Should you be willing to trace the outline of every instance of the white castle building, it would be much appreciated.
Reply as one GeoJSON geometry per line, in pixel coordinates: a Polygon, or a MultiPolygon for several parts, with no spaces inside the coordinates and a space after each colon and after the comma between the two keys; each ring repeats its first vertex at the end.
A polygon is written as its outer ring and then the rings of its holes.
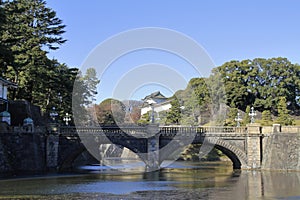
{"type": "Polygon", "coordinates": [[[167,98],[158,91],[147,96],[143,99],[142,99],[144,103],[142,106],[141,111],[141,115],[145,114],[150,111],[152,111],[152,105],[153,107],[155,112],[158,113],[162,111],[165,111],[170,109],[171,107],[171,100],[167,100],[169,99],[167,98]]]}

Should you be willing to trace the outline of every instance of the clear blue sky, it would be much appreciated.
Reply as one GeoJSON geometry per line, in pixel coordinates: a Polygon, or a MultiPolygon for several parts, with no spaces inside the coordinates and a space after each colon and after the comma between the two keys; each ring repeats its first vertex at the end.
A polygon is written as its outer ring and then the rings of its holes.
{"type": "MultiPolygon", "coordinates": [[[[205,1],[197,0],[183,1],[175,0],[153,0],[149,1],[135,0],[111,0],[103,1],[101,0],[73,1],[46,0],[47,4],[57,12],[58,17],[62,19],[63,23],[67,25],[64,37],[69,41],[58,50],[49,54],[50,58],[55,58],[71,67],[80,67],[91,51],[100,43],[112,36],[121,32],[131,29],[145,27],[159,27],[171,29],[181,32],[196,40],[199,44],[203,46],[217,66],[222,64],[227,61],[233,60],[252,59],[257,57],[268,58],[281,56],[286,57],[293,63],[300,63],[300,1],[294,0],[279,1],[279,0],[228,1],[216,0],[205,1]]],[[[148,57],[147,62],[152,61],[148,57]]],[[[187,78],[192,75],[187,75],[187,78]]]]}

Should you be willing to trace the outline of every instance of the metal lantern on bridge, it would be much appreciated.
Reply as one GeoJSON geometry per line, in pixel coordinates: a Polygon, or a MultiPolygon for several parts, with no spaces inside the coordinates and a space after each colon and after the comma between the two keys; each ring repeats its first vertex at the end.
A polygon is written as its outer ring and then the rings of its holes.
{"type": "Polygon", "coordinates": [[[58,116],[58,112],[57,114],[55,107],[53,107],[52,110],[49,115],[50,115],[51,118],[53,122],[56,122],[56,117],[58,116]]]}
{"type": "Polygon", "coordinates": [[[251,107],[251,113],[250,111],[249,115],[251,118],[251,124],[255,122],[255,118],[254,118],[256,115],[256,111],[255,113],[254,107],[251,107]]]}
{"type": "Polygon", "coordinates": [[[65,113],[67,114],[63,117],[63,121],[64,121],[66,126],[68,126],[70,121],[71,121],[71,115],[68,114],[70,113],[65,113]]]}
{"type": "Polygon", "coordinates": [[[242,117],[241,119],[240,114],[238,111],[237,116],[235,119],[235,120],[237,123],[237,127],[240,127],[240,121],[242,121],[242,117]]]}
{"type": "Polygon", "coordinates": [[[5,111],[4,111],[0,113],[0,120],[1,122],[5,122],[9,125],[11,125],[11,116],[9,112],[5,111]]]}
{"type": "Polygon", "coordinates": [[[23,127],[24,127],[26,131],[30,132],[34,132],[34,122],[32,118],[28,117],[24,119],[23,122],[23,127]]]}
{"type": "Polygon", "coordinates": [[[55,107],[53,107],[51,112],[49,114],[51,119],[51,123],[48,124],[49,127],[48,128],[49,133],[56,134],[59,132],[59,127],[57,123],[56,118],[58,117],[58,113],[56,111],[55,107]]]}

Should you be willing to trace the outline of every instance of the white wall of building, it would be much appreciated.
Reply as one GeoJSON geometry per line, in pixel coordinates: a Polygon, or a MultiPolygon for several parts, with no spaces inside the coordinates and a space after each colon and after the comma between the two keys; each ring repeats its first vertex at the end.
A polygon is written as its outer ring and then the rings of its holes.
{"type": "MultiPolygon", "coordinates": [[[[166,111],[170,109],[172,107],[170,103],[168,102],[169,103],[164,103],[159,105],[155,105],[154,107],[154,111],[158,113],[162,111],[166,111]]],[[[141,108],[141,115],[145,114],[150,111],[152,111],[152,110],[151,106],[149,106],[141,108]]]]}
{"type": "Polygon", "coordinates": [[[0,98],[5,99],[6,101],[7,97],[7,86],[2,83],[0,83],[0,98]]]}

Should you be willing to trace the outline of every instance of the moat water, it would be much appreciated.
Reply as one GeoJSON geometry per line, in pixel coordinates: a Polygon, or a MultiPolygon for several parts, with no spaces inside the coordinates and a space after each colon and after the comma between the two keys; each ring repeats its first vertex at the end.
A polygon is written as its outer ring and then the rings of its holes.
{"type": "Polygon", "coordinates": [[[110,170],[102,168],[90,171],[59,174],[52,174],[40,176],[31,176],[13,177],[0,180],[0,199],[153,199],[225,199],[293,199],[300,199],[300,172],[266,171],[247,171],[233,170],[230,162],[176,162],[156,172],[146,173],[134,171],[121,174],[114,170],[110,170]]]}

